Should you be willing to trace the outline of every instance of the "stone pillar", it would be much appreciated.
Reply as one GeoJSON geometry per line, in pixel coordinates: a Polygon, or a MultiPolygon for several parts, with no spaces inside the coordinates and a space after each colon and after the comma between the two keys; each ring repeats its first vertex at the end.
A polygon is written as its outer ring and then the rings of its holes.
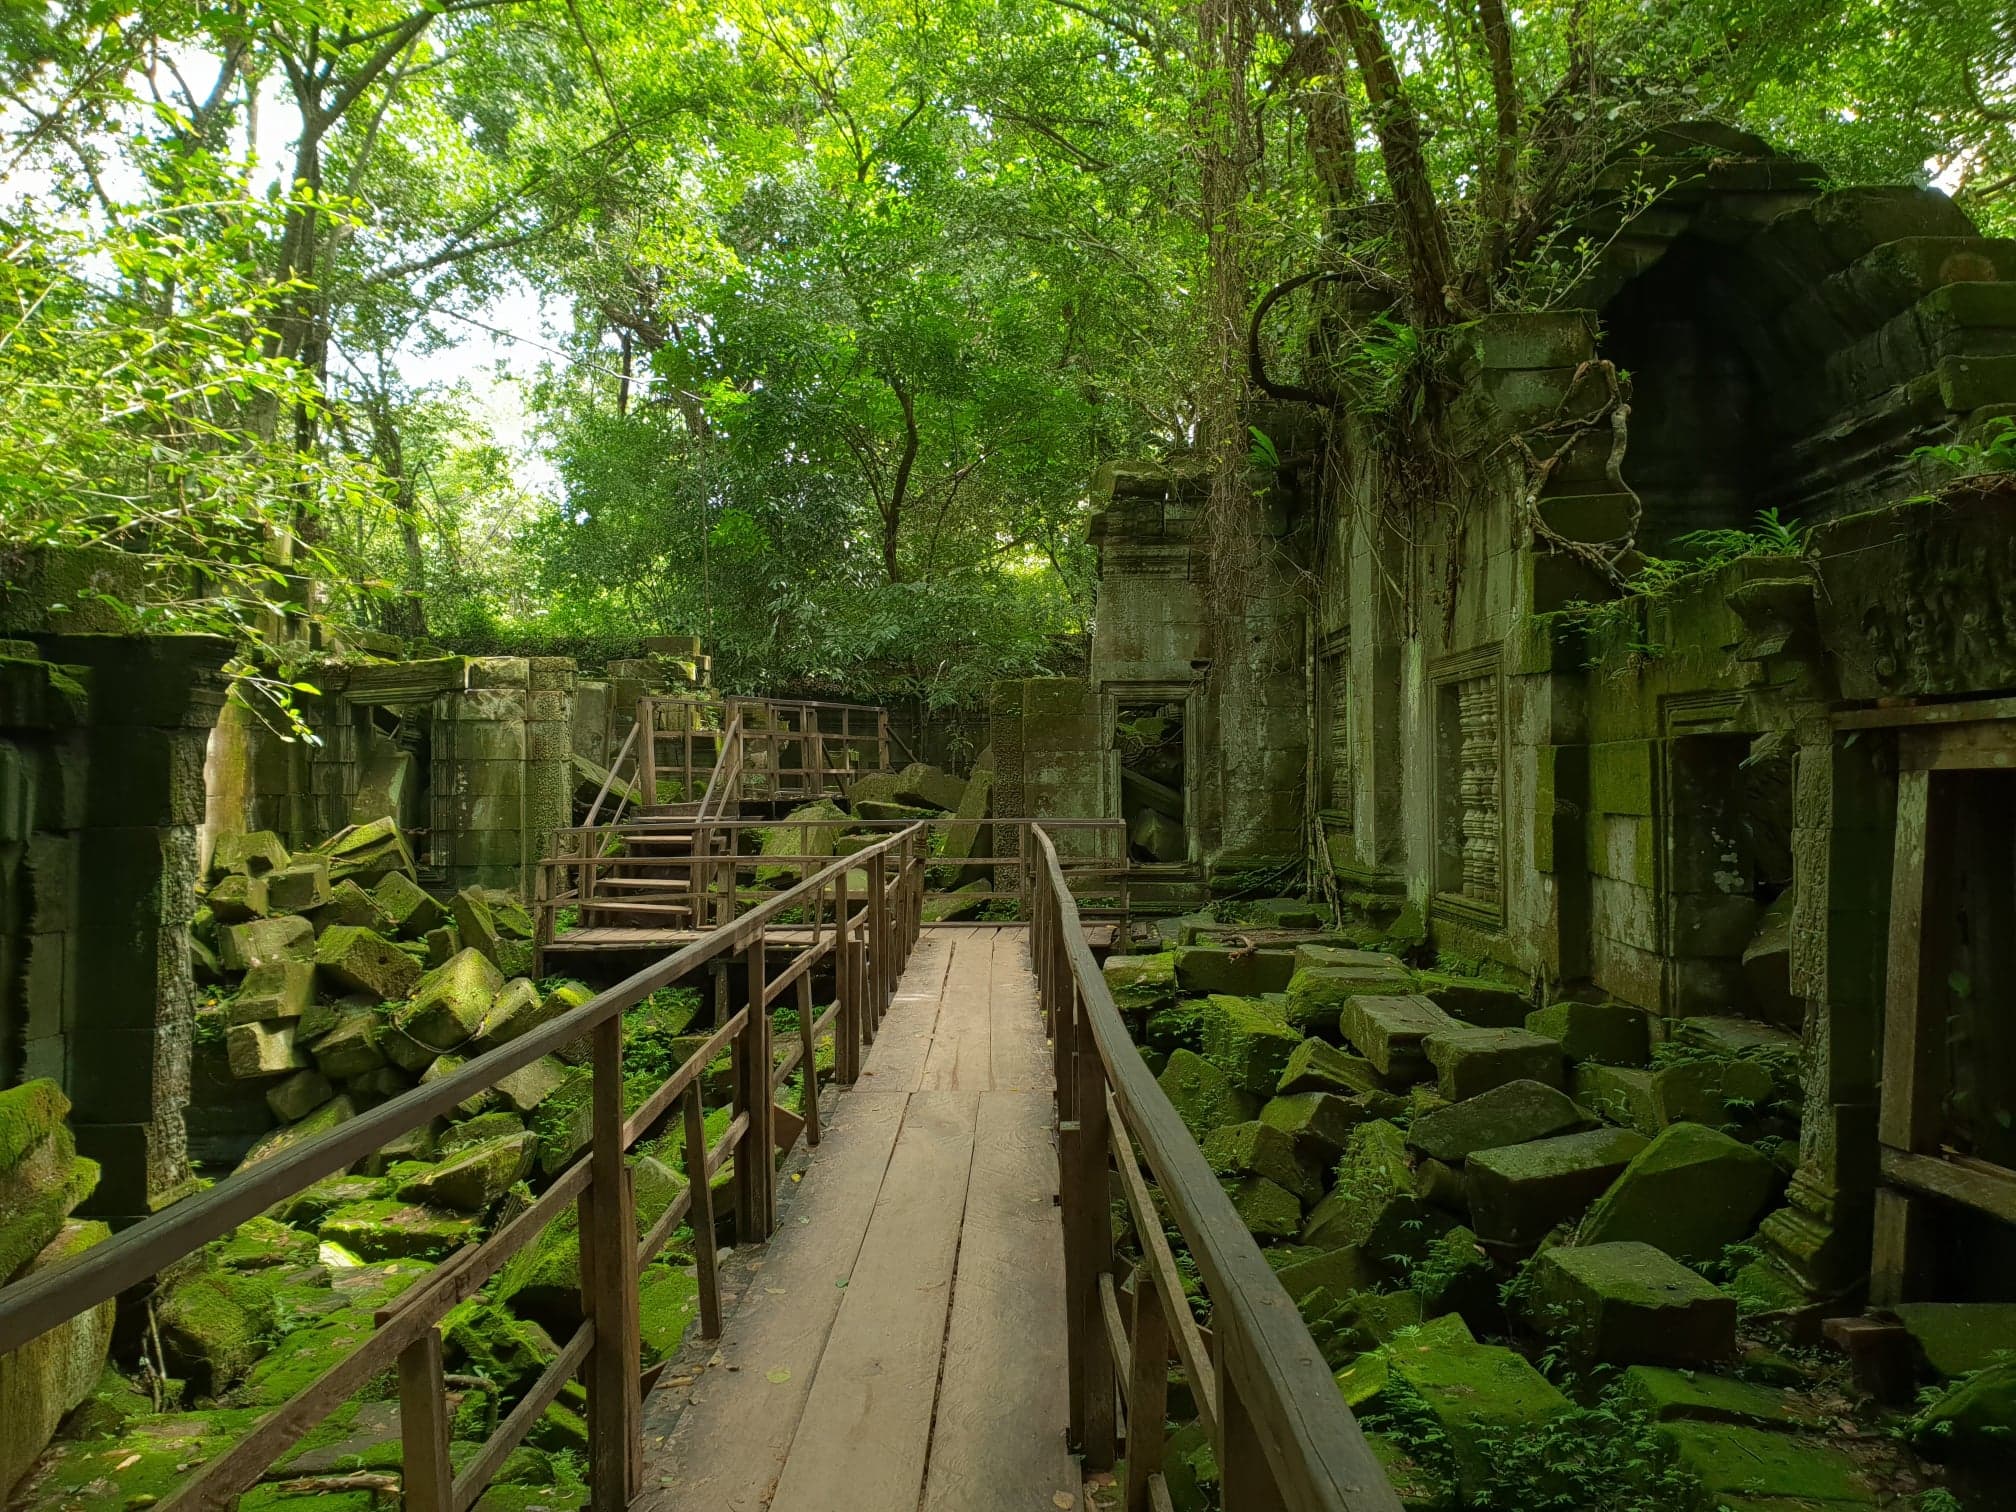
{"type": "Polygon", "coordinates": [[[204,762],[209,733],[223,705],[222,668],[231,647],[215,637],[35,636],[44,658],[88,669],[87,722],[60,765],[57,806],[37,816],[48,901],[59,912],[46,918],[65,938],[62,986],[52,999],[46,980],[29,997],[30,1022],[58,1033],[36,1035],[28,1074],[54,1074],[73,1103],[71,1120],[80,1154],[101,1163],[101,1183],[82,1211],[118,1222],[133,1221],[184,1195],[190,1186],[183,1110],[188,1103],[194,1010],[188,927],[194,912],[198,833],[205,816],[204,762]],[[59,871],[68,872],[68,895],[63,897],[59,871]]]}
{"type": "Polygon", "coordinates": [[[1788,1206],[1767,1217],[1762,1231],[1779,1257],[1811,1293],[1836,1292],[1867,1272],[1876,1166],[1875,1122],[1896,797],[1893,743],[1883,734],[1864,731],[1851,743],[1817,719],[1801,729],[1795,781],[1795,901],[1792,926],[1791,987],[1807,1005],[1802,1041],[1803,1101],[1799,1164],[1787,1191],[1788,1206]]]}
{"type": "Polygon", "coordinates": [[[473,886],[511,887],[528,893],[551,830],[571,822],[571,753],[574,664],[565,658],[481,658],[468,661],[466,686],[437,696],[433,707],[432,860],[452,889],[473,886]]]}

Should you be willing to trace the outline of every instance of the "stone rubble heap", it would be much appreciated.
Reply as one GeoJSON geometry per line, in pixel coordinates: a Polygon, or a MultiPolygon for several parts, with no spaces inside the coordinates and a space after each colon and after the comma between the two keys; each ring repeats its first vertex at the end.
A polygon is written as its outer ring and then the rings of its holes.
{"type": "MultiPolygon", "coordinates": [[[[1533,1361],[1542,1356],[1569,1383],[1608,1383],[1650,1427],[1659,1504],[1740,1512],[1839,1512],[1887,1504],[1895,1484],[1824,1431],[1819,1376],[1771,1345],[1766,1323],[1788,1320],[1804,1302],[1750,1241],[1780,1199],[1798,1141],[1796,1039],[1738,1016],[1659,1021],[1627,1003],[1576,1000],[1535,1008],[1523,987],[1488,976],[1412,967],[1365,937],[1323,933],[1310,906],[1271,899],[1230,925],[1206,915],[1160,921],[1162,950],[1108,958],[1104,976],[1144,1055],[1299,1310],[1410,1508],[1492,1505],[1500,1449],[1520,1436],[1572,1421],[1579,1405],[1533,1361]]],[[[1174,1439],[1174,1505],[1200,1508],[1213,1472],[1199,1428],[1174,1439]]],[[[1971,1398],[1953,1411],[1986,1415],[1971,1398]]]]}

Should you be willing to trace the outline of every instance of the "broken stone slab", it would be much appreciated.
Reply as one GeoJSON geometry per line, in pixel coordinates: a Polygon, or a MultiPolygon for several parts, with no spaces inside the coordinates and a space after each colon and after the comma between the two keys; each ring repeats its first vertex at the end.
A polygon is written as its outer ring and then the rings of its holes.
{"type": "Polygon", "coordinates": [[[2016,1357],[2016,1302],[1908,1302],[1892,1304],[1885,1310],[1896,1317],[1913,1340],[1926,1363],[1937,1374],[1951,1378],[1982,1370],[2000,1354],[2016,1357]]]}
{"type": "Polygon", "coordinates": [[[462,948],[459,930],[450,922],[428,930],[424,937],[425,953],[424,966],[430,970],[445,964],[462,948]]]}
{"type": "Polygon", "coordinates": [[[1662,1424],[1657,1432],[1671,1444],[1680,1467],[1701,1485],[1704,1506],[1728,1508],[1730,1512],[1850,1512],[1879,1505],[1876,1491],[1855,1459],[1820,1438],[1742,1425],[1681,1421],[1662,1424]]]}
{"type": "Polygon", "coordinates": [[[1594,1062],[1623,1066],[1643,1066],[1650,1055],[1649,1016],[1636,1006],[1618,1003],[1590,1003],[1566,1001],[1527,1014],[1524,1026],[1533,1033],[1557,1039],[1570,1062],[1594,1062]]]}
{"type": "Polygon", "coordinates": [[[1282,1095],[1269,1100],[1260,1111],[1259,1122],[1281,1131],[1292,1141],[1300,1158],[1318,1167],[1332,1165],[1346,1147],[1352,1128],[1376,1115],[1362,1101],[1330,1092],[1319,1091],[1282,1095]]]}
{"type": "Polygon", "coordinates": [[[1302,942],[1293,947],[1296,970],[1343,968],[1367,969],[1403,973],[1407,969],[1397,957],[1381,952],[1317,942],[1302,942]]]}
{"type": "Polygon", "coordinates": [[[417,1204],[381,1199],[350,1204],[325,1216],[318,1233],[323,1237],[368,1260],[407,1258],[440,1261],[477,1237],[477,1227],[474,1218],[417,1204]]]}
{"type": "Polygon", "coordinates": [[[1288,1021],[1304,1034],[1337,1035],[1344,1006],[1351,998],[1363,994],[1383,996],[1407,995],[1411,988],[1411,973],[1379,966],[1300,967],[1287,984],[1288,1021]]]}
{"type": "Polygon", "coordinates": [[[1624,1370],[1621,1379],[1627,1397],[1656,1421],[1701,1421],[1745,1424],[1798,1426],[1802,1420],[1792,1409],[1786,1392],[1771,1387],[1708,1372],[1649,1365],[1633,1365],[1624,1370]]]}
{"type": "Polygon", "coordinates": [[[429,1170],[400,1184],[396,1194],[401,1201],[474,1214],[485,1212],[514,1184],[530,1172],[536,1147],[535,1136],[523,1130],[458,1148],[429,1170]]]}
{"type": "Polygon", "coordinates": [[[465,947],[447,962],[422,976],[409,1001],[394,1011],[393,1024],[421,1044],[442,1052],[458,1049],[478,1032],[490,1007],[505,981],[490,960],[476,947],[465,947]]]}
{"type": "Polygon", "coordinates": [[[1730,1058],[1683,1061],[1654,1069],[1586,1064],[1576,1068],[1573,1084],[1577,1100],[1606,1119],[1630,1127],[1650,1138],[1674,1123],[1689,1121],[1717,1126],[1730,1121],[1735,1110],[1766,1106],[1774,1094],[1774,1079],[1769,1068],[1754,1061],[1730,1058]]]}
{"type": "Polygon", "coordinates": [[[1497,1269],[1481,1247],[1477,1235],[1468,1227],[1458,1225],[1435,1239],[1422,1259],[1414,1265],[1407,1279],[1427,1316],[1436,1317],[1452,1313],[1462,1317],[1473,1330],[1502,1330],[1503,1314],[1497,1269]]]}
{"type": "MultiPolygon", "coordinates": [[[[436,1154],[443,1124],[440,1119],[393,1137],[364,1159],[363,1168],[366,1176],[380,1178],[402,1162],[431,1160],[436,1154]]],[[[363,1196],[388,1196],[389,1192],[380,1190],[364,1194],[350,1200],[362,1200],[363,1196]]]]}
{"type": "Polygon", "coordinates": [[[308,856],[295,859],[265,876],[268,907],[273,913],[303,913],[330,902],[330,881],[328,860],[322,857],[308,856]]]}
{"type": "Polygon", "coordinates": [[[1335,1298],[1343,1298],[1355,1292],[1373,1290],[1384,1280],[1382,1269],[1367,1260],[1362,1250],[1351,1245],[1322,1251],[1277,1270],[1277,1276],[1290,1298],[1299,1304],[1318,1289],[1325,1289],[1335,1298]]]}
{"type": "Polygon", "coordinates": [[[301,1143],[327,1132],[355,1116],[357,1110],[353,1101],[345,1094],[340,1093],[298,1122],[275,1129],[257,1141],[240,1161],[239,1170],[252,1167],[301,1143]]]}
{"type": "Polygon", "coordinates": [[[1912,1418],[1905,1428],[1915,1449],[1930,1458],[1979,1458],[1992,1463],[2006,1458],[2010,1441],[2016,1434],[2016,1360],[2000,1359],[1949,1386],[1912,1418]]]}
{"type": "Polygon", "coordinates": [[[373,900],[389,920],[392,932],[402,939],[421,939],[444,922],[447,915],[441,904],[409,877],[398,871],[384,877],[372,892],[373,900]]]}
{"type": "Polygon", "coordinates": [[[406,951],[370,929],[340,925],[329,928],[318,941],[315,958],[318,975],[327,981],[335,992],[356,992],[382,1003],[404,998],[421,978],[421,965],[406,951]]]}
{"type": "Polygon", "coordinates": [[[1268,1004],[1255,999],[1216,994],[1209,997],[1199,1014],[1203,1057],[1219,1067],[1239,1090],[1259,1098],[1271,1094],[1278,1085],[1290,1056],[1302,1040],[1268,1004]]]}
{"type": "Polygon", "coordinates": [[[343,1088],[353,1098],[360,1110],[371,1107],[409,1090],[413,1084],[411,1075],[390,1064],[347,1078],[343,1088]]]}
{"type": "Polygon", "coordinates": [[[1346,1041],[1363,1055],[1388,1081],[1418,1079],[1428,1068],[1421,1044],[1430,1034],[1461,1027],[1426,998],[1410,995],[1392,996],[1364,995],[1350,998],[1340,1013],[1340,1029],[1346,1041]]]}
{"type": "Polygon", "coordinates": [[[1476,1343],[1453,1313],[1398,1337],[1337,1374],[1337,1383],[1348,1405],[1356,1409],[1413,1407],[1426,1413],[1454,1458],[1465,1502],[1480,1500],[1491,1481],[1498,1448],[1509,1437],[1532,1433],[1570,1407],[1568,1400],[1520,1354],[1505,1347],[1476,1343]]]}
{"type": "MultiPolygon", "coordinates": [[[[117,1303],[110,1299],[57,1324],[11,1353],[0,1355],[0,1495],[4,1495],[26,1475],[53,1437],[63,1418],[85,1401],[105,1370],[117,1303]]],[[[111,1237],[109,1226],[99,1222],[75,1220],[63,1223],[56,1234],[26,1263],[21,1279],[66,1263],[111,1237]]]]}
{"type": "Polygon", "coordinates": [[[346,926],[367,929],[386,936],[393,934],[393,923],[373,895],[357,885],[353,880],[345,879],[330,890],[328,902],[312,911],[311,921],[319,937],[333,926],[346,926]]]}
{"type": "Polygon", "coordinates": [[[1295,1194],[1303,1207],[1323,1196],[1321,1170],[1315,1162],[1301,1155],[1289,1134],[1269,1124],[1255,1120],[1214,1130],[1202,1143],[1202,1152],[1216,1174],[1229,1177],[1260,1176],[1295,1194]]]}
{"type": "Polygon", "coordinates": [[[232,873],[218,880],[204,896],[204,901],[220,924],[235,924],[266,916],[270,913],[265,876],[249,877],[240,873],[232,873]]]}
{"type": "Polygon", "coordinates": [[[1281,1095],[1326,1091],[1348,1096],[1383,1091],[1382,1078],[1369,1061],[1341,1050],[1318,1038],[1312,1037],[1304,1040],[1291,1052],[1276,1088],[1281,1095]]]}
{"type": "Polygon", "coordinates": [[[1177,986],[1175,968],[1176,960],[1174,952],[1160,952],[1155,954],[1130,956],[1122,955],[1110,956],[1103,965],[1102,974],[1116,1005],[1124,1012],[1147,1012],[1176,1000],[1177,986]]]}
{"type": "Polygon", "coordinates": [[[306,1049],[296,1043],[296,1025],[293,1021],[282,1020],[269,1023],[256,1022],[233,1024],[226,1031],[227,1060],[233,1076],[242,1079],[275,1076],[306,1067],[312,1063],[306,1049]]]}
{"type": "Polygon", "coordinates": [[[286,960],[313,960],[314,934],[310,921],[296,916],[280,916],[221,927],[218,932],[220,962],[227,971],[246,972],[259,965],[286,960]]]}
{"type": "Polygon", "coordinates": [[[242,834],[225,833],[218,836],[213,849],[210,870],[213,879],[228,874],[259,876],[285,867],[292,858],[278,835],[270,831],[256,831],[242,834]]]}
{"type": "Polygon", "coordinates": [[[398,871],[411,878],[416,870],[412,856],[401,831],[391,818],[385,817],[343,829],[314,848],[317,854],[328,857],[331,882],[351,877],[367,888],[375,888],[386,876],[398,871]]]}
{"type": "Polygon", "coordinates": [[[1338,1169],[1336,1186],[1311,1210],[1299,1236],[1302,1243],[1320,1248],[1361,1246],[1372,1263],[1388,1273],[1426,1252],[1427,1245],[1453,1225],[1454,1219],[1426,1201],[1419,1193],[1400,1129],[1384,1120],[1365,1122],[1353,1130],[1338,1169]]]}
{"type": "Polygon", "coordinates": [[[1551,1337],[1560,1338],[1577,1357],[1589,1362],[1697,1364],[1732,1357],[1735,1351],[1736,1301],[1665,1252],[1642,1242],[1620,1241],[1586,1245],[1560,1246],[1542,1252],[1535,1262],[1530,1321],[1551,1337]]]}
{"type": "Polygon", "coordinates": [[[948,812],[955,811],[960,807],[966,788],[965,780],[949,774],[937,767],[921,762],[914,762],[899,770],[892,786],[894,797],[899,801],[948,812]]]}
{"type": "Polygon", "coordinates": [[[1214,1130],[1254,1119],[1258,1109],[1257,1099],[1235,1087],[1224,1072],[1188,1049],[1174,1049],[1157,1083],[1199,1144],[1214,1130]]]}
{"type": "Polygon", "coordinates": [[[1429,970],[1414,973],[1413,993],[1425,997],[1458,1022],[1484,1028],[1514,1028],[1522,1026],[1531,1007],[1529,990],[1491,979],[1429,970]]]}
{"type": "Polygon", "coordinates": [[[1221,1184],[1231,1200],[1234,1209],[1249,1232],[1259,1239],[1293,1239],[1301,1223],[1302,1203],[1296,1194],[1263,1176],[1221,1177],[1221,1184]]]}
{"type": "Polygon", "coordinates": [[[0,1285],[13,1277],[55,1238],[76,1207],[95,1191],[100,1169],[95,1162],[76,1156],[70,1132],[64,1127],[46,1137],[8,1171],[0,1196],[0,1285]]]}
{"type": "Polygon", "coordinates": [[[284,1123],[293,1123],[307,1116],[334,1096],[336,1090],[324,1073],[314,1069],[303,1069],[267,1089],[264,1097],[275,1118],[284,1123]]]}
{"type": "Polygon", "coordinates": [[[500,988],[486,1012],[474,1040],[474,1047],[478,1052],[494,1048],[520,1036],[544,1021],[541,996],[538,988],[528,978],[512,978],[500,988]]]}
{"type": "Polygon", "coordinates": [[[524,1122],[517,1114],[507,1110],[495,1110],[451,1124],[439,1136],[436,1149],[443,1158],[467,1146],[519,1133],[524,1130],[524,1122]]]}
{"type": "Polygon", "coordinates": [[[1262,993],[1284,991],[1293,975],[1293,953],[1288,950],[1214,945],[1188,945],[1176,950],[1176,975],[1179,988],[1186,993],[1219,994],[1256,997],[1262,993]]]}
{"type": "MultiPolygon", "coordinates": [[[[425,1086],[445,1079],[459,1072],[467,1064],[465,1056],[451,1054],[439,1055],[420,1075],[418,1084],[425,1086]]],[[[497,1099],[493,1088],[484,1088],[475,1092],[455,1105],[456,1110],[462,1117],[472,1117],[489,1109],[497,1099]]]]}
{"type": "Polygon", "coordinates": [[[1538,1081],[1521,1079],[1507,1082],[1479,1095],[1427,1113],[1410,1122],[1407,1143],[1435,1160],[1459,1163],[1476,1151],[1523,1144],[1582,1128],[1591,1121],[1587,1113],[1558,1088],[1538,1081]]]}
{"type": "Polygon", "coordinates": [[[1424,1055],[1437,1072],[1437,1090],[1452,1103],[1471,1098],[1512,1081],[1529,1080],[1559,1088],[1565,1079],[1563,1054],[1559,1042],[1521,1029],[1464,1027],[1432,1033],[1421,1042],[1424,1055]]]}
{"type": "Polygon", "coordinates": [[[247,973],[225,1012],[226,1024],[237,1024],[279,1020],[300,1019],[315,1004],[315,969],[312,962],[300,960],[279,960],[256,966],[247,973]]]}
{"type": "Polygon", "coordinates": [[[1579,1241],[1586,1244],[1629,1239],[1648,1243],[1681,1260],[1700,1262],[1719,1258],[1726,1248],[1750,1236],[1782,1185],[1779,1171],[1769,1157],[1719,1131],[1696,1123],[1678,1123],[1664,1130],[1638,1153],[1586,1213],[1579,1230],[1579,1241]]]}
{"type": "Polygon", "coordinates": [[[1483,1240],[1506,1245],[1536,1245],[1554,1226],[1577,1217],[1595,1200],[1648,1142],[1630,1130],[1602,1128],[1470,1153],[1465,1166],[1465,1187],[1474,1228],[1483,1240]]]}

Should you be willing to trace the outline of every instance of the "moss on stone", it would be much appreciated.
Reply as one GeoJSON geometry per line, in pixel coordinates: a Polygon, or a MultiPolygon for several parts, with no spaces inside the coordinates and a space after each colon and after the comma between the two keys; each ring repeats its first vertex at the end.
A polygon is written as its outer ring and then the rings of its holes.
{"type": "Polygon", "coordinates": [[[1216,1066],[1188,1050],[1178,1049],[1171,1054],[1158,1084],[1196,1140],[1201,1143],[1214,1129],[1250,1120],[1258,1109],[1254,1098],[1233,1086],[1229,1077],[1216,1066]]]}

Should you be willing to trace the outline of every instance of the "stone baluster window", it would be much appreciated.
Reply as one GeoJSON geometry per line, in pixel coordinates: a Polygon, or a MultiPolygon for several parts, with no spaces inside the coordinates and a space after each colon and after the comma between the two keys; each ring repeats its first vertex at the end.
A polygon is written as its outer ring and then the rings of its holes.
{"type": "Polygon", "coordinates": [[[1502,684],[1495,667],[1480,670],[1473,665],[1447,672],[1436,687],[1438,890],[1492,911],[1500,908],[1502,889],[1502,684]]]}

